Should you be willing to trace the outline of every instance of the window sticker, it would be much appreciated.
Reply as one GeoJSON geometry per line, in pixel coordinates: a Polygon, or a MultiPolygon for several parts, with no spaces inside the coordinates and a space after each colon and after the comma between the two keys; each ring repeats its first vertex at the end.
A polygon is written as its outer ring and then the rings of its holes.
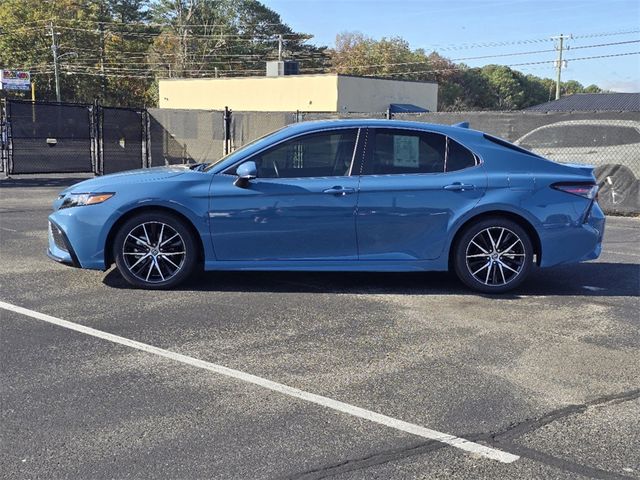
{"type": "Polygon", "coordinates": [[[419,137],[415,136],[404,136],[394,135],[394,159],[393,163],[394,167],[398,167],[419,168],[419,137]]]}

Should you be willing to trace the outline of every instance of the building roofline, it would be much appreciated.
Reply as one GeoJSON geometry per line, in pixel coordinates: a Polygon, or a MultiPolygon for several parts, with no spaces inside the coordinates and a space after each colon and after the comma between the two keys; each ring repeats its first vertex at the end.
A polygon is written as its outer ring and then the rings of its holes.
{"type": "Polygon", "coordinates": [[[398,81],[415,83],[438,84],[438,82],[434,81],[421,80],[407,79],[400,79],[377,76],[356,75],[354,74],[336,74],[340,77],[362,78],[367,79],[383,80],[390,81],[398,81]]]}
{"type": "Polygon", "coordinates": [[[316,77],[339,77],[369,79],[402,82],[433,84],[438,85],[439,82],[408,79],[398,79],[374,76],[357,75],[334,73],[324,73],[322,74],[306,74],[286,75],[274,77],[262,76],[242,76],[224,77],[176,78],[161,78],[157,81],[185,81],[208,80],[248,80],[265,79],[286,78],[307,77],[305,78],[316,77]]]}
{"type": "Polygon", "coordinates": [[[525,108],[523,111],[528,112],[591,112],[598,111],[621,112],[635,112],[640,111],[640,93],[636,92],[611,92],[589,93],[577,93],[563,96],[559,99],[546,102],[525,108]]]}

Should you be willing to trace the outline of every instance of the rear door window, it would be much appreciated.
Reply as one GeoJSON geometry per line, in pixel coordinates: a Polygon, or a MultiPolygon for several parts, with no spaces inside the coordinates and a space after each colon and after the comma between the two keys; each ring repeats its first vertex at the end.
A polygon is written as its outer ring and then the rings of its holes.
{"type": "Polygon", "coordinates": [[[363,169],[363,174],[369,175],[436,173],[444,172],[445,166],[446,137],[440,134],[399,129],[371,129],[367,143],[368,156],[363,169]]]}
{"type": "Polygon", "coordinates": [[[451,172],[475,166],[477,162],[477,158],[472,152],[455,140],[438,133],[399,129],[370,129],[367,141],[367,155],[362,174],[367,175],[412,174],[438,173],[451,172]]]}

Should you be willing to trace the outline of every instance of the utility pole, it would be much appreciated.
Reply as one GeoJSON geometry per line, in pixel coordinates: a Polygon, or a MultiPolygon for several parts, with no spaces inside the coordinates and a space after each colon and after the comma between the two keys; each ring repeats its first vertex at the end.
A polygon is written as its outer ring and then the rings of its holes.
{"type": "Polygon", "coordinates": [[[51,38],[52,39],[51,48],[53,56],[54,70],[55,84],[56,98],[57,102],[61,102],[60,87],[59,81],[58,58],[58,48],[56,42],[56,38],[55,33],[52,22],[50,22],[49,26],[51,38]]]}
{"type": "Polygon", "coordinates": [[[278,60],[281,61],[282,59],[283,41],[283,37],[281,33],[279,36],[278,34],[278,60]]]}
{"type": "Polygon", "coordinates": [[[562,58],[564,46],[564,40],[572,37],[571,36],[567,37],[562,34],[556,37],[551,38],[560,42],[556,48],[558,51],[558,57],[556,66],[557,70],[556,89],[555,99],[557,100],[560,99],[561,79],[561,73],[563,66],[563,62],[562,58]]]}

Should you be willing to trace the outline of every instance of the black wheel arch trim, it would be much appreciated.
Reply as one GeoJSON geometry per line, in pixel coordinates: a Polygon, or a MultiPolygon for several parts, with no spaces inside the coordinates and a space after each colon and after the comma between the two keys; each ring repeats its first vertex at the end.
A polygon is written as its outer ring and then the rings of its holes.
{"type": "Polygon", "coordinates": [[[453,264],[453,258],[455,250],[455,246],[465,229],[473,223],[487,218],[498,217],[502,217],[514,221],[523,228],[530,238],[536,258],[536,264],[540,265],[543,253],[542,248],[541,239],[532,222],[524,216],[518,213],[509,210],[501,209],[489,209],[461,219],[456,227],[449,243],[448,244],[448,253],[447,251],[449,270],[452,270],[453,264]]]}
{"type": "Polygon", "coordinates": [[[175,216],[184,222],[193,234],[198,251],[198,261],[204,262],[205,256],[205,249],[202,237],[198,229],[190,218],[179,210],[163,205],[152,205],[146,204],[144,205],[137,205],[123,213],[111,226],[107,235],[104,247],[104,251],[105,269],[107,269],[116,261],[113,257],[113,244],[118,231],[124,223],[137,214],[152,212],[159,212],[175,216]]]}

